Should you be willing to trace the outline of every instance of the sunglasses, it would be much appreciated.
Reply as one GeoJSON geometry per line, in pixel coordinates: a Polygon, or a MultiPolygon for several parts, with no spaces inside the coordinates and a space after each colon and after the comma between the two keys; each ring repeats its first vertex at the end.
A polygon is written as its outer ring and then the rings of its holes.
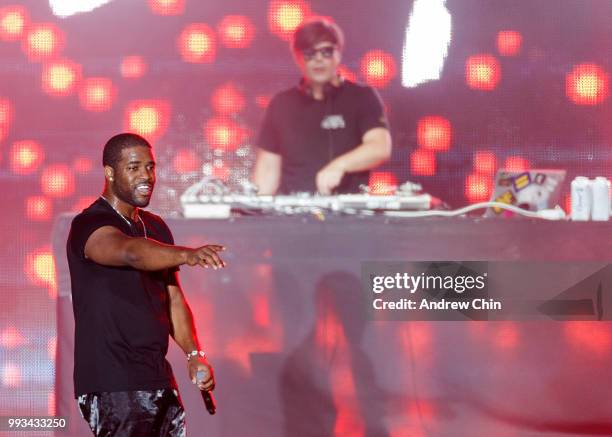
{"type": "Polygon", "coordinates": [[[319,52],[323,56],[321,57],[328,59],[332,57],[336,49],[336,46],[327,46],[317,49],[313,48],[307,49],[302,51],[302,54],[306,60],[310,61],[316,57],[319,52]]]}

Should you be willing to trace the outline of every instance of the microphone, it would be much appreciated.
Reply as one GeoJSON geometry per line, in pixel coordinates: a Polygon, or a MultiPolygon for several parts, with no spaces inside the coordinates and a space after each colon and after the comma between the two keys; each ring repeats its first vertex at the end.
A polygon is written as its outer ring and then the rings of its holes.
{"type": "MultiPolygon", "coordinates": [[[[216,404],[212,392],[208,391],[200,390],[203,401],[208,412],[213,416],[216,412],[216,404]]],[[[201,382],[204,378],[205,372],[200,370],[196,374],[197,383],[201,382]]]]}

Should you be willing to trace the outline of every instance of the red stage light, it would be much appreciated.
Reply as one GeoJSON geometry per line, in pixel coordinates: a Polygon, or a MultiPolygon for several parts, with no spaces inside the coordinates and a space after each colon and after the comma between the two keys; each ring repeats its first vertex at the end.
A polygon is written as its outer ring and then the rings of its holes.
{"type": "Polygon", "coordinates": [[[397,71],[395,59],[391,54],[378,50],[374,50],[367,53],[362,57],[360,65],[360,72],[366,83],[371,86],[379,88],[384,88],[395,76],[397,71]]]}
{"type": "MultiPolygon", "coordinates": [[[[417,418],[421,421],[427,423],[434,423],[442,415],[437,409],[439,408],[433,402],[422,399],[417,400],[411,401],[407,404],[406,413],[409,417],[417,418]]],[[[425,437],[425,434],[416,430],[411,429],[408,435],[411,437],[425,437]]],[[[399,431],[396,437],[406,436],[405,432],[399,431]]],[[[395,435],[391,436],[395,437],[395,435]]]]}
{"type": "MultiPolygon", "coordinates": [[[[252,375],[252,357],[254,353],[280,353],[281,335],[277,334],[280,330],[273,328],[268,331],[264,335],[256,330],[252,330],[241,336],[236,336],[229,340],[219,345],[219,353],[221,353],[228,359],[241,368],[245,375],[252,375]]],[[[197,311],[201,314],[201,307],[197,311]]],[[[214,350],[214,346],[208,348],[214,350]]]]}
{"type": "Polygon", "coordinates": [[[332,370],[330,381],[332,389],[332,397],[334,406],[336,413],[336,418],[332,435],[336,437],[347,436],[361,437],[366,435],[366,428],[364,418],[357,402],[355,382],[351,365],[344,365],[344,367],[332,370]]]}
{"type": "Polygon", "coordinates": [[[344,65],[340,65],[337,70],[339,75],[345,79],[346,79],[352,82],[356,82],[357,80],[357,76],[354,72],[350,70],[344,65]]]}
{"type": "Polygon", "coordinates": [[[4,363],[2,370],[2,383],[4,387],[16,388],[20,386],[22,381],[21,368],[17,365],[11,362],[4,363]]]}
{"type": "Polygon", "coordinates": [[[194,23],[187,26],[180,35],[178,40],[179,48],[182,57],[186,62],[195,63],[209,63],[214,61],[216,56],[216,38],[213,30],[208,25],[201,23],[194,23]]]}
{"type": "Polygon", "coordinates": [[[519,332],[516,325],[510,322],[506,322],[497,326],[496,327],[496,331],[493,338],[494,343],[498,348],[503,349],[514,349],[518,346],[519,342],[519,332]]]}
{"type": "Polygon", "coordinates": [[[298,26],[307,18],[311,15],[310,5],[302,0],[271,0],[268,10],[268,25],[271,32],[284,40],[290,40],[298,26]]]}
{"type": "Polygon", "coordinates": [[[225,47],[232,48],[245,48],[250,46],[255,34],[255,27],[248,17],[239,15],[229,15],[224,17],[218,25],[217,29],[221,42],[225,47]]]}
{"type": "Polygon", "coordinates": [[[56,279],[56,271],[54,259],[51,249],[48,247],[44,247],[35,250],[27,254],[26,259],[25,272],[28,279],[34,284],[38,286],[49,287],[54,288],[56,279]]]}
{"type": "Polygon", "coordinates": [[[398,184],[397,179],[394,173],[390,172],[382,172],[376,171],[370,173],[369,182],[369,189],[370,194],[383,195],[389,195],[394,194],[398,184]]]}
{"type": "Polygon", "coordinates": [[[81,66],[69,60],[57,60],[44,65],[42,72],[42,89],[50,95],[60,97],[70,95],[75,89],[77,84],[80,80],[81,74],[81,66]]]}
{"type": "Polygon", "coordinates": [[[51,23],[37,23],[32,25],[27,29],[23,44],[23,49],[29,59],[35,61],[50,59],[58,55],[63,48],[65,38],[63,32],[55,25],[51,23]]]}
{"type": "Polygon", "coordinates": [[[465,196],[470,203],[482,202],[490,200],[491,195],[494,182],[493,178],[490,176],[477,173],[473,173],[467,176],[465,184],[465,196]]]}
{"type": "Polygon", "coordinates": [[[452,135],[452,128],[449,120],[440,116],[428,116],[420,119],[417,124],[417,144],[422,148],[434,151],[447,151],[450,147],[452,135]]]}
{"type": "Polygon", "coordinates": [[[136,79],[141,77],[146,73],[147,67],[146,62],[142,56],[132,55],[134,56],[130,56],[124,57],[121,63],[120,70],[122,77],[129,79],[136,79]]]}
{"type": "Polygon", "coordinates": [[[487,91],[490,91],[496,88],[501,78],[501,67],[498,61],[494,56],[485,54],[470,56],[466,62],[466,80],[469,87],[475,89],[487,91]]]}
{"type": "Polygon", "coordinates": [[[495,173],[497,168],[497,158],[495,153],[488,151],[479,151],[474,154],[473,161],[473,167],[476,172],[490,175],[495,173]]]}
{"type": "Polygon", "coordinates": [[[116,94],[116,90],[110,78],[96,77],[90,77],[92,78],[85,79],[79,93],[79,99],[82,107],[87,110],[96,112],[100,112],[108,110],[112,107],[116,94]]]}
{"type": "Polygon", "coordinates": [[[255,101],[256,105],[260,107],[261,108],[267,108],[271,100],[271,95],[260,95],[256,96],[255,101]]]}
{"type": "Polygon", "coordinates": [[[585,63],[576,65],[571,72],[566,75],[566,96],[577,105],[596,105],[601,103],[608,97],[609,91],[609,80],[608,75],[600,66],[593,64],[585,63]]]}
{"type": "Polygon", "coordinates": [[[410,171],[412,175],[427,176],[432,176],[436,174],[436,156],[434,151],[423,149],[418,149],[413,151],[410,155],[410,171]]]}
{"type": "Polygon", "coordinates": [[[244,95],[232,83],[227,83],[217,88],[212,95],[211,102],[214,109],[219,115],[229,115],[241,112],[244,108],[246,103],[244,95]]]}
{"type": "Polygon", "coordinates": [[[10,101],[6,99],[0,98],[0,141],[4,140],[8,133],[10,125],[12,121],[13,115],[13,109],[10,101]]]}
{"type": "Polygon", "coordinates": [[[21,38],[28,22],[28,14],[26,9],[19,5],[13,5],[0,8],[0,39],[6,41],[14,41],[21,38]]]}
{"type": "Polygon", "coordinates": [[[224,118],[214,118],[207,121],[204,128],[205,134],[209,147],[229,151],[234,151],[239,145],[243,138],[243,131],[241,127],[231,120],[224,118]]]}
{"type": "Polygon", "coordinates": [[[170,106],[166,101],[152,100],[132,101],[126,108],[125,123],[125,127],[127,131],[133,132],[143,136],[152,141],[163,134],[167,128],[170,111],[170,106]]]}
{"type": "Polygon", "coordinates": [[[93,167],[93,163],[91,159],[86,157],[81,156],[74,159],[72,163],[72,166],[75,172],[79,174],[86,174],[91,171],[93,167]]]}
{"type": "Polygon", "coordinates": [[[168,16],[175,15],[179,15],[183,13],[185,8],[185,0],[148,0],[149,7],[153,13],[160,15],[164,15],[168,16]]]}
{"type": "Polygon", "coordinates": [[[516,156],[511,156],[506,158],[504,162],[503,168],[508,171],[516,172],[520,172],[528,170],[530,168],[530,164],[528,160],[522,157],[516,156]]]}
{"type": "Polygon", "coordinates": [[[80,212],[90,206],[93,202],[97,200],[98,197],[92,196],[82,196],[84,197],[80,197],[70,209],[70,211],[76,212],[80,212]]]}
{"type": "Polygon", "coordinates": [[[29,220],[42,222],[47,221],[51,219],[53,214],[53,205],[51,199],[45,196],[30,196],[26,198],[26,216],[29,220]]]}
{"type": "Polygon", "coordinates": [[[200,171],[202,164],[200,156],[192,149],[179,149],[173,159],[173,168],[178,174],[182,174],[200,171]]]}
{"type": "Polygon", "coordinates": [[[271,325],[269,296],[267,294],[259,292],[252,295],[252,299],[253,321],[256,325],[263,328],[267,328],[271,325]]]}
{"type": "Polygon", "coordinates": [[[26,339],[20,331],[13,326],[10,326],[2,330],[0,334],[0,345],[8,349],[13,349],[24,345],[27,343],[26,339]]]}
{"type": "Polygon", "coordinates": [[[37,170],[44,160],[45,155],[42,147],[37,142],[28,140],[14,142],[12,145],[10,155],[10,163],[11,169],[14,173],[22,175],[31,174],[37,170]]]}
{"type": "Polygon", "coordinates": [[[607,326],[600,326],[597,322],[583,321],[572,321],[564,323],[565,333],[567,339],[577,351],[579,351],[590,359],[593,359],[593,353],[601,355],[605,355],[609,354],[612,337],[607,326]]]}
{"type": "Polygon", "coordinates": [[[67,197],[73,194],[75,190],[75,182],[72,170],[66,164],[52,164],[43,170],[41,177],[41,189],[43,193],[52,197],[67,197]]]}
{"type": "Polygon", "coordinates": [[[522,36],[519,32],[510,30],[498,32],[497,39],[497,47],[500,55],[505,56],[516,56],[520,52],[522,44],[522,36]]]}

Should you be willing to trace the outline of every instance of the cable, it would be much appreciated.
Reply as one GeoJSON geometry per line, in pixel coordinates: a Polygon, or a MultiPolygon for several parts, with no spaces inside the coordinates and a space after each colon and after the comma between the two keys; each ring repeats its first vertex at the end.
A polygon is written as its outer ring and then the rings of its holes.
{"type": "Polygon", "coordinates": [[[495,207],[513,212],[531,218],[536,218],[548,220],[559,220],[566,219],[565,211],[558,206],[553,209],[547,209],[534,212],[525,210],[516,206],[498,202],[482,202],[451,211],[434,210],[424,211],[385,211],[383,215],[399,217],[429,217],[433,216],[448,217],[460,216],[476,210],[495,207]]]}

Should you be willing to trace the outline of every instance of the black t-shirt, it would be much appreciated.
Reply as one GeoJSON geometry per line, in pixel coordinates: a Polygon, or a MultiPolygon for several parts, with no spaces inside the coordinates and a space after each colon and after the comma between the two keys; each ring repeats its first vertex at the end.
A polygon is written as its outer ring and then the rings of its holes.
{"type": "MultiPolygon", "coordinates": [[[[282,156],[282,169],[279,193],[284,194],[295,192],[316,192],[316,173],[335,158],[359,146],[365,133],[372,128],[381,127],[388,128],[388,124],[380,98],[374,89],[345,80],[340,86],[329,90],[324,100],[316,100],[297,87],[278,93],[271,101],[266,113],[257,144],[260,148],[282,156]]],[[[341,193],[359,192],[359,184],[368,184],[369,171],[346,173],[336,192],[341,193]]]]}
{"type": "MultiPolygon", "coordinates": [[[[176,269],[152,272],[139,271],[129,267],[113,267],[101,265],[85,257],[84,248],[89,236],[97,229],[103,226],[114,226],[129,236],[144,236],[144,231],[141,222],[129,224],[104,200],[100,198],[73,219],[67,243],[67,254],[71,278],[72,295],[75,320],[75,362],[74,373],[75,395],[96,392],[143,390],[176,387],[171,367],[165,358],[167,352],[170,330],[169,303],[166,286],[174,281],[176,269]]],[[[139,214],[146,228],[147,237],[168,244],[173,244],[172,234],[163,220],[154,214],[141,210],[139,214]]]]}

